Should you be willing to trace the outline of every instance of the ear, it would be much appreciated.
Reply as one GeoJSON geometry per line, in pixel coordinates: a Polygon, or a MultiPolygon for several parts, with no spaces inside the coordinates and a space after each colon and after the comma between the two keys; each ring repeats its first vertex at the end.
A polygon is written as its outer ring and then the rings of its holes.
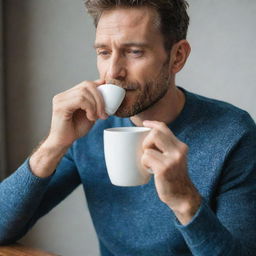
{"type": "Polygon", "coordinates": [[[171,50],[170,63],[170,70],[172,74],[175,74],[179,72],[184,66],[190,53],[191,49],[190,45],[187,40],[182,40],[173,45],[173,46],[171,50]]]}

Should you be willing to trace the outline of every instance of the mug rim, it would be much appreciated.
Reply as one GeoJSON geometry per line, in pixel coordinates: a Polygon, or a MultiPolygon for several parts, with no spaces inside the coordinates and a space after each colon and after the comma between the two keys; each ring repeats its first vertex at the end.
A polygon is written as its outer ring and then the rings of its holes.
{"type": "Polygon", "coordinates": [[[114,127],[110,128],[104,129],[104,132],[112,133],[116,133],[120,132],[125,133],[134,133],[147,132],[151,130],[151,128],[145,127],[114,127]]]}

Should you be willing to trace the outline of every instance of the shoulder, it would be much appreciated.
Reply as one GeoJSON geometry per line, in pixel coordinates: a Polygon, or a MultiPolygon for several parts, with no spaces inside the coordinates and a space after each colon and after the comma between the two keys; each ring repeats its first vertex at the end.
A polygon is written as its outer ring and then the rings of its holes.
{"type": "Polygon", "coordinates": [[[188,92],[186,93],[195,106],[195,112],[194,117],[195,121],[200,123],[206,128],[210,127],[216,131],[221,131],[225,133],[232,133],[236,134],[250,131],[254,131],[256,134],[256,126],[254,121],[248,112],[237,107],[229,103],[188,92]]]}
{"type": "Polygon", "coordinates": [[[184,140],[190,147],[194,147],[201,152],[199,147],[203,150],[207,149],[209,151],[214,152],[220,155],[225,155],[236,147],[240,147],[244,149],[249,148],[253,151],[254,146],[256,150],[256,126],[251,116],[245,111],[229,103],[185,91],[187,99],[187,109],[185,117],[186,117],[184,133],[184,140]]]}

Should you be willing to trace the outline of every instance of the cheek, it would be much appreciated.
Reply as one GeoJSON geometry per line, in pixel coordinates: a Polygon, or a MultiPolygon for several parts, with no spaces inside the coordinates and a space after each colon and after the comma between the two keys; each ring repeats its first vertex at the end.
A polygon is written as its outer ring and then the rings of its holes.
{"type": "Polygon", "coordinates": [[[135,61],[132,63],[130,63],[129,68],[128,74],[129,74],[131,80],[135,80],[143,84],[146,80],[147,81],[149,76],[152,75],[152,71],[154,70],[152,66],[146,61],[135,61]]]}
{"type": "Polygon", "coordinates": [[[136,62],[136,61],[130,65],[130,74],[134,76],[136,75],[138,80],[143,81],[148,81],[154,79],[159,73],[162,67],[163,66],[158,63],[162,63],[157,58],[151,59],[144,59],[146,60],[136,62]]]}

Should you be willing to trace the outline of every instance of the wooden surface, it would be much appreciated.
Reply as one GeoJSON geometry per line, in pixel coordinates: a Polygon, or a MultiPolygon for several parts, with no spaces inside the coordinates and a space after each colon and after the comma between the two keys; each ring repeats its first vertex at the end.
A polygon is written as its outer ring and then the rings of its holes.
{"type": "Polygon", "coordinates": [[[55,254],[44,252],[40,250],[29,247],[24,246],[19,244],[15,244],[11,245],[5,246],[0,246],[0,256],[58,256],[55,254]]]}

